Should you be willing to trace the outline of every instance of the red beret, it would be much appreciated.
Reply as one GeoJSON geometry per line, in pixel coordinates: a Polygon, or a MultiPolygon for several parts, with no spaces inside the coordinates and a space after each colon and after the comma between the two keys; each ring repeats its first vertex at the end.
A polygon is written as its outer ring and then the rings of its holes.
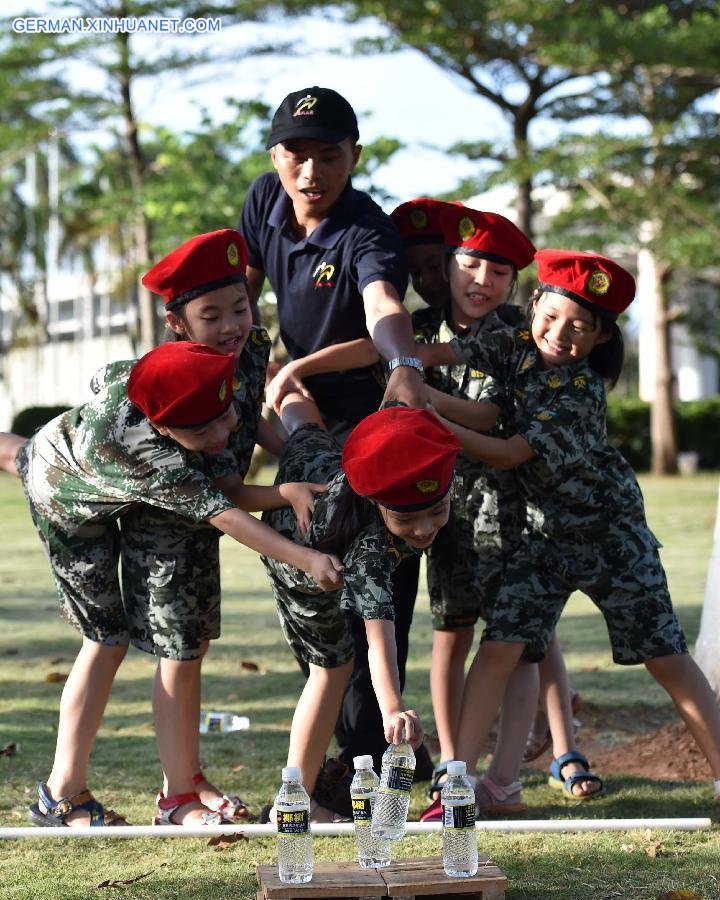
{"type": "Polygon", "coordinates": [[[629,306],[635,295],[635,281],[631,274],[613,260],[597,254],[578,251],[556,250],[539,250],[535,256],[538,267],[538,277],[540,289],[563,294],[599,315],[614,319],[629,306]]]}
{"type": "Polygon", "coordinates": [[[461,448],[457,438],[428,411],[400,406],[382,409],[361,421],[350,434],[343,448],[342,467],[350,485],[355,492],[393,510],[409,512],[421,510],[432,506],[445,496],[451,484],[456,457],[461,448]]]}
{"type": "Polygon", "coordinates": [[[179,246],[152,267],[142,278],[143,285],[153,292],[162,295],[167,308],[172,310],[201,295],[234,283],[245,282],[248,257],[245,241],[236,229],[223,229],[193,237],[179,246]]]}
{"type": "Polygon", "coordinates": [[[445,245],[456,248],[455,252],[467,254],[489,259],[504,264],[511,264],[518,269],[523,269],[532,262],[535,251],[535,247],[522,231],[507,218],[498,214],[450,206],[439,215],[445,245]]]}
{"type": "Polygon", "coordinates": [[[187,341],[177,341],[163,344],[144,355],[133,367],[128,382],[127,391],[130,401],[141,410],[150,421],[166,426],[182,428],[199,427],[222,415],[227,409],[233,399],[233,377],[236,361],[232,353],[223,354],[205,345],[187,341]]]}
{"type": "Polygon", "coordinates": [[[405,244],[410,245],[433,243],[443,244],[442,230],[439,223],[439,215],[445,208],[462,204],[445,202],[423,197],[402,203],[389,214],[395,223],[405,244]]]}

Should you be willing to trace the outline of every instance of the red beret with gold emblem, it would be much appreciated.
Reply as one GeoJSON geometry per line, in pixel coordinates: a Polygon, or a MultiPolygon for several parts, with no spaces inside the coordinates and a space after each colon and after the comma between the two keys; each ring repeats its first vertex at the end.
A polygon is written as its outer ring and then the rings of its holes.
{"type": "Polygon", "coordinates": [[[201,427],[224,413],[233,400],[233,377],[236,361],[233,353],[223,354],[205,345],[187,341],[180,341],[163,344],[144,355],[132,368],[127,387],[128,398],[151,422],[170,427],[184,428],[201,427]]]}
{"type": "Polygon", "coordinates": [[[539,250],[535,257],[538,267],[538,279],[540,289],[564,295],[605,318],[614,319],[628,307],[634,298],[636,287],[633,276],[612,259],[596,254],[578,251],[558,250],[539,250]]]}
{"type": "Polygon", "coordinates": [[[480,211],[464,207],[451,207],[441,212],[440,219],[444,243],[456,253],[472,255],[499,263],[512,265],[517,269],[523,269],[533,261],[535,247],[519,228],[508,219],[500,214],[480,211]]]}
{"type": "Polygon", "coordinates": [[[365,418],[351,432],[343,448],[342,468],[352,489],[360,496],[366,497],[391,510],[411,512],[431,507],[446,495],[451,485],[456,457],[461,447],[456,437],[430,412],[403,406],[385,408],[365,418]]]}
{"type": "Polygon", "coordinates": [[[392,211],[390,215],[398,229],[405,244],[409,246],[430,243],[443,244],[443,236],[439,221],[439,215],[444,209],[454,206],[463,206],[458,202],[445,202],[423,197],[402,203],[392,211]]]}
{"type": "Polygon", "coordinates": [[[162,295],[166,308],[172,310],[203,294],[232,284],[245,282],[248,257],[246,244],[239,232],[234,229],[222,229],[214,232],[197,235],[180,245],[151,268],[142,278],[143,285],[153,292],[162,295]]]}

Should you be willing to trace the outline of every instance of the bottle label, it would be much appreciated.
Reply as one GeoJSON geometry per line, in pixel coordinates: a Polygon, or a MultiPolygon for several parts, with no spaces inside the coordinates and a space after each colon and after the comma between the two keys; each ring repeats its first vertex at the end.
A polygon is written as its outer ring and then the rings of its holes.
{"type": "Polygon", "coordinates": [[[369,823],[372,819],[372,803],[370,797],[351,797],[353,815],[353,819],[356,824],[361,823],[369,823]]]}
{"type": "Polygon", "coordinates": [[[410,794],[412,786],[414,773],[412,768],[391,765],[383,767],[379,790],[387,792],[410,794]]]}
{"type": "Polygon", "coordinates": [[[206,713],[204,716],[204,721],[207,733],[213,733],[222,731],[223,718],[221,714],[211,713],[206,713]]]}
{"type": "Polygon", "coordinates": [[[309,813],[308,809],[302,810],[285,811],[278,808],[277,813],[277,833],[285,836],[300,835],[306,835],[309,831],[309,813]]]}
{"type": "Polygon", "coordinates": [[[442,805],[443,823],[444,830],[475,830],[475,805],[473,801],[472,803],[457,805],[442,805]]]}

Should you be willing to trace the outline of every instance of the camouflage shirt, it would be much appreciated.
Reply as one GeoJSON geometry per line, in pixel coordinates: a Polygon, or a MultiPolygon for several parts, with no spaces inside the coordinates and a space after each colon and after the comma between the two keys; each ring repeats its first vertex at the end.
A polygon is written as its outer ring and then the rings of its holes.
{"type": "Polygon", "coordinates": [[[536,368],[537,352],[527,327],[520,327],[511,332],[464,336],[452,342],[459,358],[478,368],[490,371],[503,388],[509,413],[509,430],[524,437],[537,456],[516,469],[518,482],[528,505],[528,530],[559,538],[568,537],[586,541],[605,538],[611,523],[646,527],[642,495],[632,470],[619,451],[609,445],[606,430],[606,399],[603,378],[590,367],[587,359],[571,365],[545,370],[536,368]]]}
{"type": "Polygon", "coordinates": [[[230,436],[227,447],[221,454],[194,454],[201,459],[199,468],[214,478],[237,474],[243,477],[247,474],[256,440],[258,426],[261,414],[267,366],[271,345],[267,331],[261,327],[253,327],[237,363],[233,384],[233,401],[239,422],[230,436]]]}
{"type": "Polygon", "coordinates": [[[135,361],[120,361],[101,368],[92,380],[91,387],[95,396],[85,405],[69,410],[47,424],[22,448],[20,461],[26,492],[37,513],[57,528],[71,535],[80,527],[95,520],[115,517],[132,504],[145,503],[175,512],[196,522],[208,519],[234,506],[213,484],[210,475],[201,469],[196,454],[191,454],[174,441],[159,434],[127,397],[127,381],[135,361]]]}
{"type": "MultiPolygon", "coordinates": [[[[402,560],[419,552],[391,534],[378,516],[377,520],[357,534],[343,556],[343,586],[341,590],[326,593],[322,596],[340,604],[342,609],[353,612],[365,619],[394,619],[392,573],[402,560]]],[[[343,472],[339,471],[330,479],[327,492],[317,495],[310,528],[302,540],[297,536],[294,511],[288,507],[265,513],[263,519],[282,535],[295,542],[313,546],[325,535],[335,513],[338,495],[346,480],[343,472]]],[[[320,594],[321,590],[310,576],[290,566],[264,557],[263,561],[274,579],[290,590],[306,594],[320,594]]],[[[327,445],[327,436],[316,428],[318,445],[314,446],[313,431],[309,429],[302,437],[303,451],[314,457],[312,475],[321,476],[315,464],[319,455],[327,445]]],[[[339,468],[339,451],[336,462],[339,468]]]]}
{"type": "MultiPolygon", "coordinates": [[[[452,502],[454,515],[473,523],[476,542],[482,543],[490,541],[499,545],[519,534],[524,523],[524,503],[520,496],[515,474],[510,471],[498,471],[461,453],[456,464],[456,483],[452,502]]],[[[504,401],[504,389],[489,372],[464,361],[458,365],[428,368],[425,373],[428,383],[445,393],[464,399],[492,402],[502,406],[504,401]]],[[[456,336],[442,311],[430,308],[413,312],[414,339],[420,343],[451,342],[456,336]]],[[[500,318],[495,310],[477,321],[467,334],[484,335],[501,331],[509,333],[513,330],[500,318]]],[[[501,437],[505,435],[502,416],[492,434],[501,437]]]]}

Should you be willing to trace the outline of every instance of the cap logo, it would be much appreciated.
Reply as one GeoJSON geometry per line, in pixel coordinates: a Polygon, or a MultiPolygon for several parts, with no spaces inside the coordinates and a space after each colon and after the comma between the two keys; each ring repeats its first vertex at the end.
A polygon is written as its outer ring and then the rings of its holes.
{"type": "Polygon", "coordinates": [[[220,402],[224,402],[226,398],[227,394],[227,385],[224,380],[218,392],[218,397],[220,402]]]}
{"type": "Polygon", "coordinates": [[[420,493],[427,494],[435,493],[438,489],[439,485],[436,480],[426,479],[417,482],[415,486],[420,493]]]}
{"type": "Polygon", "coordinates": [[[309,94],[297,101],[295,111],[292,116],[313,115],[313,108],[317,102],[317,98],[309,94]]]}
{"type": "Polygon", "coordinates": [[[605,295],[608,291],[611,285],[611,280],[609,275],[603,271],[599,270],[594,270],[589,276],[586,283],[586,287],[594,294],[600,296],[605,295]]]}
{"type": "Polygon", "coordinates": [[[228,246],[226,251],[227,259],[228,263],[233,266],[239,265],[240,258],[239,255],[239,250],[237,246],[233,241],[228,246]]]}
{"type": "Polygon", "coordinates": [[[467,240],[472,237],[475,232],[475,225],[469,217],[465,216],[458,222],[458,234],[462,240],[467,240]]]}
{"type": "Polygon", "coordinates": [[[415,209],[411,211],[409,219],[411,225],[417,229],[423,229],[427,227],[428,223],[428,218],[426,213],[420,209],[415,209]]]}

